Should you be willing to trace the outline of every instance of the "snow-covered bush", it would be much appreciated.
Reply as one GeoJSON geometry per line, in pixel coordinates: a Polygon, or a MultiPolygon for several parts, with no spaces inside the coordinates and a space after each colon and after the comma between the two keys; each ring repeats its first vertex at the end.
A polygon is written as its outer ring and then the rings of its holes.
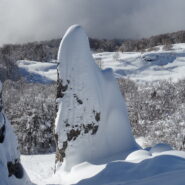
{"type": "MultiPolygon", "coordinates": [[[[133,132],[136,137],[142,136],[146,137],[149,145],[162,142],[167,143],[177,149],[185,150],[185,107],[185,80],[182,80],[176,83],[168,81],[162,81],[157,84],[152,84],[140,85],[128,79],[120,79],[119,83],[122,93],[125,98],[128,108],[129,117],[131,122],[133,132]]],[[[4,82],[4,89],[3,93],[4,101],[6,105],[5,110],[17,133],[20,146],[21,153],[40,153],[52,151],[55,146],[53,136],[53,122],[56,114],[55,111],[55,97],[56,91],[55,85],[46,85],[26,83],[22,81],[15,82],[9,81],[4,82]]]]}
{"type": "Polygon", "coordinates": [[[2,103],[2,98],[1,94],[2,86],[0,81],[0,108],[1,106],[0,113],[0,184],[3,185],[27,185],[31,184],[31,183],[26,173],[23,168],[20,161],[20,153],[18,147],[17,139],[13,130],[2,108],[3,108],[2,103]]]}
{"type": "Polygon", "coordinates": [[[185,150],[185,80],[182,80],[176,83],[169,81],[161,81],[156,84],[139,85],[128,79],[120,79],[119,81],[120,87],[122,92],[125,97],[128,108],[129,116],[134,134],[137,137],[142,136],[146,137],[148,144],[149,145],[162,142],[169,144],[177,149],[185,150]]]}
{"type": "Polygon", "coordinates": [[[54,84],[47,85],[39,84],[35,84],[27,83],[23,81],[14,82],[9,80],[4,83],[4,87],[3,94],[4,104],[6,104],[5,111],[7,113],[8,117],[11,121],[17,135],[19,143],[21,153],[26,154],[33,154],[50,152],[55,150],[55,147],[53,133],[53,126],[55,115],[55,93],[56,89],[54,84]]]}
{"type": "Polygon", "coordinates": [[[5,54],[1,54],[0,57],[0,79],[3,83],[6,79],[17,80],[21,77],[20,76],[18,70],[18,68],[16,64],[12,58],[5,52],[5,54]]]}

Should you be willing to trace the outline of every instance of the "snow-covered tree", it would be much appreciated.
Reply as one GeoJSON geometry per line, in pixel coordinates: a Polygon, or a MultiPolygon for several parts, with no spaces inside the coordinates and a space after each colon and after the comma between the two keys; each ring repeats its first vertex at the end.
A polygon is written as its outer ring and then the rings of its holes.
{"type": "Polygon", "coordinates": [[[54,132],[55,105],[55,100],[56,84],[34,84],[28,83],[24,81],[20,81],[14,82],[10,80],[6,80],[8,81],[4,82],[3,95],[4,103],[6,104],[5,111],[13,126],[18,139],[20,150],[22,154],[35,154],[46,153],[55,151],[54,132]]]}

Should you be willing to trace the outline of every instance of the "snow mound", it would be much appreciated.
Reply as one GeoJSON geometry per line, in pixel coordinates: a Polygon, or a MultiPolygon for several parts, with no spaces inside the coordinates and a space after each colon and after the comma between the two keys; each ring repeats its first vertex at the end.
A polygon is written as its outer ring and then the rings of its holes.
{"type": "MultiPolygon", "coordinates": [[[[0,184],[3,185],[24,185],[31,184],[20,162],[20,154],[18,150],[18,145],[15,134],[14,133],[12,128],[3,111],[2,106],[2,100],[0,96],[0,184]]],[[[2,88],[1,89],[2,86],[0,81],[0,83],[0,91],[2,88]]],[[[1,90],[0,93],[1,95],[1,90]]]]}
{"type": "Polygon", "coordinates": [[[128,157],[124,160],[129,161],[133,161],[131,162],[137,161],[141,161],[145,159],[149,158],[153,155],[149,152],[150,151],[144,150],[140,149],[142,150],[138,150],[134,152],[133,152],[127,156],[128,157]]]}
{"type": "Polygon", "coordinates": [[[54,154],[42,155],[22,156],[22,162],[25,168],[29,173],[30,178],[34,183],[39,185],[52,184],[70,185],[73,184],[85,185],[89,184],[98,185],[128,185],[157,185],[161,184],[166,185],[184,185],[185,179],[184,172],[185,174],[185,152],[172,150],[159,153],[152,155],[149,151],[143,150],[139,150],[131,153],[125,160],[113,161],[104,164],[98,165],[93,164],[86,162],[81,163],[76,165],[71,168],[71,171],[59,170],[52,176],[54,160],[54,154]]]}
{"type": "Polygon", "coordinates": [[[88,38],[82,28],[78,25],[74,25],[68,29],[59,47],[58,58],[59,65],[58,70],[59,73],[57,98],[58,106],[58,112],[55,124],[56,124],[56,128],[55,128],[58,150],[56,157],[59,165],[62,163],[68,171],[73,166],[85,161],[96,164],[101,162],[106,159],[116,156],[122,159],[128,155],[131,152],[137,149],[138,147],[131,133],[130,123],[129,123],[126,106],[117,84],[113,76],[112,70],[106,69],[108,70],[101,71],[95,63],[90,50],[88,38]]]}
{"type": "Polygon", "coordinates": [[[160,184],[169,185],[183,185],[185,181],[184,175],[185,171],[185,159],[178,157],[170,155],[163,155],[152,158],[144,160],[138,163],[134,163],[123,161],[117,161],[109,163],[101,172],[91,178],[82,180],[82,181],[77,184],[79,185],[115,185],[156,185],[160,184]]]}

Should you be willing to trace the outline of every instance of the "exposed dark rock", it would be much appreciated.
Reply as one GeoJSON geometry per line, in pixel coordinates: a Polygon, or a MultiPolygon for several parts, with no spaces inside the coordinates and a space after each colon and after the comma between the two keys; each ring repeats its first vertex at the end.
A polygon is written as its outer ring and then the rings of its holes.
{"type": "Polygon", "coordinates": [[[69,133],[67,133],[67,140],[69,140],[67,141],[76,140],[76,138],[80,135],[81,131],[79,129],[75,130],[76,129],[71,129],[69,133]]]}
{"type": "Polygon", "coordinates": [[[57,98],[63,98],[64,94],[64,92],[68,89],[68,85],[70,81],[68,79],[67,83],[68,81],[68,84],[64,85],[62,80],[58,79],[57,84],[57,98]]]}
{"type": "Polygon", "coordinates": [[[2,111],[3,107],[2,96],[2,92],[0,92],[0,113],[2,111]]]}
{"type": "Polygon", "coordinates": [[[54,135],[56,143],[58,142],[58,134],[56,134],[54,135]]]}
{"type": "Polygon", "coordinates": [[[93,124],[86,124],[88,125],[83,125],[84,130],[84,134],[86,134],[90,132],[90,130],[94,129],[93,128],[93,124]]]}
{"type": "Polygon", "coordinates": [[[3,125],[0,129],[0,143],[3,143],[5,136],[5,125],[3,125]]]}
{"type": "Polygon", "coordinates": [[[87,134],[91,128],[90,129],[88,125],[86,126],[87,125],[83,125],[84,133],[87,134]]]}
{"type": "Polygon", "coordinates": [[[96,112],[94,109],[93,112],[95,116],[95,120],[98,122],[99,122],[101,117],[101,113],[100,112],[96,112]]]}
{"type": "Polygon", "coordinates": [[[96,134],[96,133],[98,130],[98,125],[95,125],[92,130],[92,135],[96,134]]]}
{"type": "Polygon", "coordinates": [[[69,127],[71,125],[68,123],[68,119],[67,118],[64,122],[66,127],[69,127]]]}
{"type": "MultiPolygon", "coordinates": [[[[89,124],[85,125],[83,124],[79,126],[79,125],[72,126],[72,128],[67,134],[67,141],[63,142],[63,147],[61,149],[57,148],[56,157],[56,161],[64,162],[63,161],[66,155],[65,152],[67,148],[68,144],[68,142],[76,140],[80,134],[86,134],[90,133],[91,130],[91,135],[97,134],[96,133],[98,130],[98,125],[95,125],[95,123],[91,123],[93,124],[89,124]],[[76,128],[78,129],[73,129],[76,128]]],[[[55,134],[55,139],[57,145],[58,142],[58,136],[59,135],[55,134]]],[[[70,124],[67,124],[66,127],[70,127],[70,124]]]]}
{"type": "Polygon", "coordinates": [[[22,166],[18,160],[14,160],[16,161],[14,163],[10,161],[10,162],[7,163],[8,173],[9,171],[9,176],[10,178],[13,174],[16,178],[21,179],[23,177],[24,173],[23,167],[22,166]]]}
{"type": "Polygon", "coordinates": [[[76,98],[76,100],[79,104],[83,104],[83,101],[81,99],[80,100],[76,94],[74,94],[74,98],[76,98]]]}
{"type": "Polygon", "coordinates": [[[91,135],[92,133],[92,135],[96,134],[96,133],[98,129],[98,125],[94,125],[96,124],[95,123],[84,125],[83,124],[84,134],[90,133],[88,132],[92,131],[91,135]]]}
{"type": "Polygon", "coordinates": [[[100,113],[96,113],[95,115],[95,119],[98,123],[100,120],[100,116],[101,114],[100,113]]]}
{"type": "Polygon", "coordinates": [[[62,149],[58,149],[57,147],[56,157],[56,161],[58,161],[63,162],[63,161],[65,157],[65,152],[68,145],[68,143],[66,140],[64,143],[63,141],[63,145],[62,149]]]}
{"type": "Polygon", "coordinates": [[[77,99],[77,101],[79,104],[83,104],[83,101],[79,99],[77,99]]]}

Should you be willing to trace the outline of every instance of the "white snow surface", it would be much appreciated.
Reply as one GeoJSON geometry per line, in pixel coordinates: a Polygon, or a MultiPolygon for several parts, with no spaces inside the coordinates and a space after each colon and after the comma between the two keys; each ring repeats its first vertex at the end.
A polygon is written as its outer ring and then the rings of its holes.
{"type": "Polygon", "coordinates": [[[117,78],[124,77],[128,78],[140,83],[147,82],[154,82],[160,80],[168,80],[177,81],[181,79],[185,78],[185,73],[184,75],[185,67],[185,44],[175,44],[173,50],[169,51],[164,51],[160,50],[151,52],[146,52],[142,53],[138,52],[132,52],[118,53],[118,57],[115,61],[114,57],[116,54],[111,52],[94,54],[94,58],[100,61],[103,69],[112,68],[114,73],[117,78]]]}
{"type": "Polygon", "coordinates": [[[21,74],[27,79],[27,81],[31,82],[44,83],[49,83],[57,80],[57,72],[56,67],[57,69],[57,63],[53,62],[40,62],[25,60],[21,60],[17,61],[17,64],[20,69],[21,74]]]}
{"type": "Polygon", "coordinates": [[[69,185],[73,184],[84,185],[157,185],[161,184],[166,185],[185,185],[185,152],[172,150],[170,151],[165,151],[153,154],[146,150],[142,149],[132,153],[124,160],[111,161],[100,165],[97,165],[86,162],[76,165],[72,167],[71,171],[67,171],[61,168],[56,174],[53,174],[54,154],[46,155],[24,156],[21,157],[22,163],[24,167],[28,173],[33,183],[40,185],[69,185]]]}
{"type": "MultiPolygon", "coordinates": [[[[117,52],[112,52],[94,53],[93,57],[101,63],[101,67],[104,69],[112,68],[114,74],[117,78],[124,77],[129,78],[137,82],[143,83],[144,82],[151,82],[161,80],[169,80],[176,81],[185,78],[185,46],[184,42],[179,44],[174,44],[172,49],[169,51],[163,51],[163,46],[159,46],[157,51],[146,52],[140,53],[142,52],[123,52],[125,53],[117,52]],[[117,55],[116,60],[115,55],[117,55]]],[[[17,62],[21,70],[22,75],[26,77],[28,81],[45,83],[57,80],[57,74],[56,67],[57,69],[57,64],[53,62],[48,63],[31,61],[26,60],[22,60],[17,62]]]]}
{"type": "Polygon", "coordinates": [[[68,170],[73,166],[82,162],[88,162],[98,164],[105,160],[116,156],[116,158],[123,158],[138,147],[132,135],[126,106],[116,81],[114,78],[111,70],[107,70],[101,71],[95,63],[91,53],[87,36],[80,26],[72,26],[66,33],[61,42],[58,55],[59,69],[59,77],[62,81],[63,85],[67,87],[63,97],[59,100],[59,109],[56,120],[56,133],[58,136],[58,143],[59,149],[62,149],[63,143],[68,140],[68,135],[71,129],[81,131],[78,137],[68,142],[65,160],[63,164],[68,170]],[[98,126],[97,132],[93,134],[93,131],[86,132],[84,127],[89,127],[88,125],[98,126]],[[96,119],[96,115],[99,115],[99,119],[96,119]],[[81,100],[81,103],[80,103],[76,100],[81,100]]]}
{"type": "Polygon", "coordinates": [[[21,155],[21,161],[26,171],[29,176],[30,180],[35,184],[41,185],[45,185],[48,184],[49,178],[54,174],[55,158],[55,154],[53,153],[54,154],[40,155],[21,155]]]}

